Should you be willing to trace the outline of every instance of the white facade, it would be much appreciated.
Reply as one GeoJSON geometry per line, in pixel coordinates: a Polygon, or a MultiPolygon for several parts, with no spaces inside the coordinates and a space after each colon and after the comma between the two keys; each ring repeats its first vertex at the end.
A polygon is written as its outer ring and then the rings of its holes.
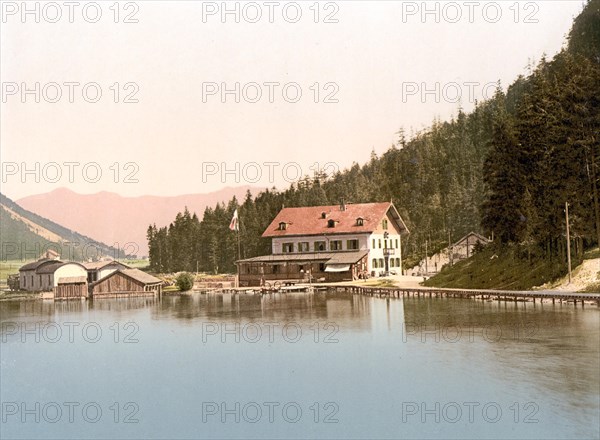
{"type": "Polygon", "coordinates": [[[58,268],[54,273],[53,280],[53,287],[56,287],[60,278],[71,277],[82,277],[87,278],[87,272],[85,268],[79,264],[75,263],[66,263],[58,268]]]}
{"type": "Polygon", "coordinates": [[[369,242],[368,269],[370,272],[374,271],[378,273],[385,270],[386,248],[389,260],[389,270],[395,270],[399,275],[401,272],[402,252],[401,248],[402,244],[400,234],[393,233],[389,233],[386,240],[384,233],[377,232],[369,235],[369,242]]]}
{"type": "Polygon", "coordinates": [[[58,284],[58,279],[66,277],[87,277],[87,270],[80,264],[71,262],[60,265],[53,271],[44,270],[44,266],[56,263],[50,261],[36,269],[20,271],[20,289],[30,291],[52,291],[58,284]]]}
{"type": "Polygon", "coordinates": [[[297,253],[330,252],[337,252],[363,250],[369,250],[367,268],[368,272],[377,274],[385,269],[386,247],[389,259],[389,270],[394,270],[399,273],[401,272],[400,267],[402,259],[401,248],[401,235],[393,230],[387,231],[382,230],[369,234],[336,234],[280,237],[272,238],[272,254],[297,253]],[[358,240],[358,248],[349,248],[347,242],[351,240],[358,240]],[[332,242],[341,241],[341,249],[332,248],[332,242]],[[314,245],[320,243],[325,243],[325,249],[319,251],[314,245]],[[308,243],[308,250],[300,249],[301,243],[308,243]],[[291,245],[293,251],[291,252],[284,250],[284,245],[291,245]],[[385,236],[386,231],[388,235],[386,240],[385,236]]]}

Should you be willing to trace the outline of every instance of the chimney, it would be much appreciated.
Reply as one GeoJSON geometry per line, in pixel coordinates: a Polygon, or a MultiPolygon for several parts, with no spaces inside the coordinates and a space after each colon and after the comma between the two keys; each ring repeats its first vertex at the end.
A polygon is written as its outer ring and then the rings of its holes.
{"type": "Polygon", "coordinates": [[[345,211],[346,209],[346,205],[344,200],[342,197],[340,204],[340,211],[345,211]]]}

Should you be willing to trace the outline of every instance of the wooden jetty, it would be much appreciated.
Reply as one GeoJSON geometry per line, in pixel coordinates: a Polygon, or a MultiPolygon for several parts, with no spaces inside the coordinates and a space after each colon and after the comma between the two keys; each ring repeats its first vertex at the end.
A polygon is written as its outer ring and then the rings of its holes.
{"type": "Polygon", "coordinates": [[[584,306],[588,304],[600,306],[600,293],[582,293],[555,291],[519,291],[497,290],[414,287],[383,287],[348,285],[330,285],[326,286],[322,284],[311,286],[307,284],[297,284],[293,286],[281,286],[276,289],[256,288],[234,288],[211,291],[215,293],[246,294],[259,294],[297,292],[306,292],[325,289],[340,292],[385,298],[437,298],[441,297],[463,299],[475,299],[487,301],[526,302],[541,303],[546,302],[556,304],[571,303],[575,305],[580,304],[584,306]]]}
{"type": "Polygon", "coordinates": [[[583,307],[586,303],[600,306],[600,293],[582,293],[555,291],[518,291],[471,289],[431,288],[417,288],[413,287],[409,288],[393,287],[375,287],[344,285],[344,286],[331,286],[334,291],[370,296],[394,298],[414,297],[421,298],[444,297],[453,298],[489,300],[516,302],[537,302],[566,303],[581,304],[583,307]]]}

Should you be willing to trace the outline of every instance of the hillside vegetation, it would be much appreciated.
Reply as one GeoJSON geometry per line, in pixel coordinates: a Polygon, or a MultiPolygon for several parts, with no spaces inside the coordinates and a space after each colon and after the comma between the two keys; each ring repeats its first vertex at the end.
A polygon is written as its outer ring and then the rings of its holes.
{"type": "Polygon", "coordinates": [[[62,258],[77,261],[81,261],[104,255],[116,258],[125,258],[124,252],[71,230],[36,214],[24,209],[4,195],[0,193],[0,257],[2,261],[11,260],[22,261],[36,259],[48,249],[58,251],[62,258]]]}
{"type": "Polygon", "coordinates": [[[566,266],[559,260],[536,258],[529,259],[522,253],[523,249],[518,246],[499,246],[491,245],[470,258],[459,262],[452,267],[448,266],[444,267],[440,273],[424,282],[424,286],[433,287],[514,290],[527,290],[543,284],[548,280],[564,276],[567,272],[566,266]]]}

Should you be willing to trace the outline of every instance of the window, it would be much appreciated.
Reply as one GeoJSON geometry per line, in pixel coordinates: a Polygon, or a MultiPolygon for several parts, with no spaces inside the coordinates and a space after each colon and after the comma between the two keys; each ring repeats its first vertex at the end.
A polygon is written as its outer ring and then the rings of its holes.
{"type": "Polygon", "coordinates": [[[272,273],[275,274],[279,273],[279,266],[275,264],[272,267],[272,273]]]}
{"type": "Polygon", "coordinates": [[[352,240],[347,240],[347,250],[358,250],[359,248],[359,240],[357,239],[350,239],[352,240]]]}
{"type": "Polygon", "coordinates": [[[326,267],[325,263],[319,263],[319,271],[324,272],[325,270],[325,265],[326,267]]]}
{"type": "Polygon", "coordinates": [[[376,240],[374,239],[372,239],[372,247],[373,249],[376,248],[376,240]]]}
{"type": "Polygon", "coordinates": [[[388,242],[386,238],[384,241],[384,248],[386,248],[387,250],[388,246],[388,242]]]}
{"type": "Polygon", "coordinates": [[[286,230],[287,228],[287,223],[284,222],[280,222],[279,225],[279,230],[286,230]]]}
{"type": "Polygon", "coordinates": [[[364,219],[360,217],[359,216],[356,220],[356,225],[359,226],[363,226],[364,224],[364,219]]]}
{"type": "Polygon", "coordinates": [[[395,258],[395,263],[396,267],[400,267],[400,258],[395,258]]]}
{"type": "Polygon", "coordinates": [[[398,248],[399,248],[399,243],[398,239],[395,239],[395,247],[398,248]]]}
{"type": "Polygon", "coordinates": [[[334,228],[335,226],[335,221],[333,219],[329,219],[327,223],[327,226],[330,228],[334,228]]]}
{"type": "Polygon", "coordinates": [[[378,239],[378,246],[381,250],[382,244],[382,243],[381,239],[378,239]]]}
{"type": "Polygon", "coordinates": [[[384,230],[387,230],[388,228],[388,221],[387,219],[383,219],[382,222],[382,226],[384,230]]]}
{"type": "Polygon", "coordinates": [[[379,261],[379,267],[383,268],[385,265],[384,259],[382,258],[380,258],[379,261]]]}
{"type": "Polygon", "coordinates": [[[372,266],[374,269],[378,268],[378,263],[377,259],[373,259],[372,262],[372,266]]]}
{"type": "Polygon", "coordinates": [[[294,251],[294,244],[292,243],[283,243],[282,246],[282,252],[285,253],[293,253],[294,251]]]}
{"type": "Polygon", "coordinates": [[[330,243],[330,249],[331,251],[335,251],[342,250],[342,241],[340,240],[332,240],[330,243]]]}
{"type": "Polygon", "coordinates": [[[317,251],[326,251],[326,242],[324,241],[317,241],[315,242],[314,243],[314,250],[317,251]]]}
{"type": "Polygon", "coordinates": [[[302,242],[298,243],[298,252],[309,252],[309,243],[307,242],[302,242]]]}
{"type": "Polygon", "coordinates": [[[391,267],[389,268],[394,267],[394,259],[392,258],[390,258],[389,263],[389,267],[391,267]]]}

